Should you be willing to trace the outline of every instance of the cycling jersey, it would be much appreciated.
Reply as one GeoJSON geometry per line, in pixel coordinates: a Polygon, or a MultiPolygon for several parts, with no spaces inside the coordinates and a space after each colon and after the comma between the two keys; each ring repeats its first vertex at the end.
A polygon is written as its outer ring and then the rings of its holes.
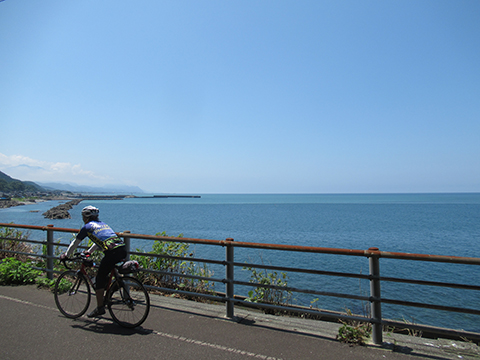
{"type": "Polygon", "coordinates": [[[83,239],[88,236],[95,244],[87,251],[93,252],[96,248],[100,248],[104,251],[112,250],[120,247],[125,245],[122,239],[120,239],[112,229],[108,225],[101,221],[90,221],[82,227],[76,238],[70,245],[66,252],[67,256],[71,256],[74,250],[83,239]]]}
{"type": "Polygon", "coordinates": [[[101,221],[91,221],[84,225],[77,236],[81,240],[88,236],[92,241],[104,251],[111,250],[124,245],[124,243],[108,225],[101,221]]]}

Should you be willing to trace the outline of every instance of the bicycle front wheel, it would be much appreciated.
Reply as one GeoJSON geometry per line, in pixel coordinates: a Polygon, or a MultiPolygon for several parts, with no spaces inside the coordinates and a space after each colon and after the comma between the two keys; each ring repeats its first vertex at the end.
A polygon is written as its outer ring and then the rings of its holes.
{"type": "Polygon", "coordinates": [[[129,276],[125,276],[121,278],[121,285],[117,280],[113,283],[107,295],[107,304],[109,312],[113,319],[121,326],[129,328],[133,328],[141,325],[146,319],[148,315],[150,307],[149,295],[144,287],[139,280],[129,276]]]}
{"type": "Polygon", "coordinates": [[[72,270],[62,273],[57,279],[54,290],[55,303],[62,314],[69,318],[77,318],[83,315],[87,310],[90,304],[91,296],[90,286],[89,285],[83,274],[77,272],[77,271],[72,270]]]}

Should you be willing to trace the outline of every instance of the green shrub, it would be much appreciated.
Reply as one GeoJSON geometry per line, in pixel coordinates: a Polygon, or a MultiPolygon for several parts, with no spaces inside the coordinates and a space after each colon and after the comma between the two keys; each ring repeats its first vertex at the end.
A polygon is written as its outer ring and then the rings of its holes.
{"type": "MultiPolygon", "coordinates": [[[[45,288],[53,292],[54,292],[57,280],[58,279],[53,279],[51,280],[47,278],[43,277],[38,277],[36,280],[36,284],[37,284],[39,288],[45,288]]],[[[58,285],[58,290],[59,294],[62,294],[70,290],[72,286],[72,282],[66,278],[62,278],[62,279],[58,285]]]]}
{"type": "MultiPolygon", "coordinates": [[[[172,241],[165,241],[155,240],[151,251],[147,253],[154,256],[131,255],[131,259],[139,262],[141,268],[151,270],[160,271],[164,274],[141,272],[137,275],[140,281],[148,285],[205,293],[213,291],[213,283],[206,280],[194,279],[181,276],[185,275],[207,277],[211,276],[207,265],[197,266],[197,262],[185,260],[185,258],[193,258],[194,254],[190,251],[188,243],[183,243],[172,241]]],[[[167,236],[165,232],[155,234],[158,236],[167,236]]],[[[140,248],[136,252],[143,252],[140,248]]],[[[182,237],[182,234],[177,237],[182,237]]]]}
{"type": "Polygon", "coordinates": [[[6,227],[0,227],[0,259],[13,257],[20,260],[25,261],[28,256],[20,254],[15,254],[8,252],[2,252],[2,250],[14,251],[26,253],[30,254],[34,252],[32,246],[29,244],[22,241],[28,239],[28,233],[12,228],[6,227]]]}
{"type": "Polygon", "coordinates": [[[52,291],[54,290],[56,279],[52,279],[52,280],[45,277],[39,277],[36,279],[36,283],[39,288],[46,288],[52,291]]]}
{"type": "MultiPolygon", "coordinates": [[[[247,301],[280,305],[287,305],[291,297],[291,291],[275,288],[258,286],[253,290],[249,291],[247,301]]],[[[251,267],[246,267],[243,269],[251,272],[251,277],[249,282],[262,285],[282,287],[287,287],[288,276],[285,272],[279,273],[275,272],[269,272],[266,270],[261,270],[251,267]]]]}
{"type": "Polygon", "coordinates": [[[17,284],[30,284],[35,283],[36,279],[41,273],[41,271],[33,269],[29,264],[25,263],[13,258],[5,258],[0,264],[0,285],[17,284]]]}

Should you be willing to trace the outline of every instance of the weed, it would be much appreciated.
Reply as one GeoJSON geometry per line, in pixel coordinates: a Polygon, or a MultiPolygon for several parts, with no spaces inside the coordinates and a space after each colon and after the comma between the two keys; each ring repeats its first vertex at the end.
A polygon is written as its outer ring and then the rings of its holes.
{"type": "MultiPolygon", "coordinates": [[[[367,338],[369,338],[371,333],[372,328],[371,324],[354,320],[350,320],[346,321],[341,321],[343,325],[339,329],[337,337],[339,341],[355,345],[364,345],[367,338]]],[[[348,309],[346,309],[347,314],[351,316],[352,312],[348,309]]]]}
{"type": "Polygon", "coordinates": [[[319,298],[315,298],[314,300],[310,301],[310,308],[314,308],[318,309],[318,304],[319,298]]]}
{"type": "Polygon", "coordinates": [[[343,327],[340,327],[338,332],[337,339],[343,342],[358,345],[365,345],[365,339],[370,336],[365,331],[364,325],[358,326],[354,326],[344,323],[343,327]]]}
{"type": "MultiPolygon", "coordinates": [[[[405,331],[407,332],[409,336],[418,337],[422,337],[423,334],[422,331],[409,328],[404,328],[406,329],[401,329],[400,332],[405,331]]],[[[412,320],[410,321],[406,319],[403,317],[402,319],[404,324],[405,323],[408,327],[408,325],[415,325],[415,320],[412,316],[412,320]]]]}

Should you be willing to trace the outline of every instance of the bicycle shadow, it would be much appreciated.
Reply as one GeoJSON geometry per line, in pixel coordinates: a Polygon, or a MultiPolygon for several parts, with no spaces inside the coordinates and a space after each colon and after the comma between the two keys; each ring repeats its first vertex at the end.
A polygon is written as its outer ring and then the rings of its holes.
{"type": "Polygon", "coordinates": [[[74,324],[71,325],[72,328],[97,333],[117,335],[123,336],[140,335],[148,335],[153,334],[153,330],[144,328],[141,326],[132,329],[122,327],[112,320],[108,318],[101,317],[96,319],[88,319],[82,317],[82,318],[74,320],[74,324]]]}

